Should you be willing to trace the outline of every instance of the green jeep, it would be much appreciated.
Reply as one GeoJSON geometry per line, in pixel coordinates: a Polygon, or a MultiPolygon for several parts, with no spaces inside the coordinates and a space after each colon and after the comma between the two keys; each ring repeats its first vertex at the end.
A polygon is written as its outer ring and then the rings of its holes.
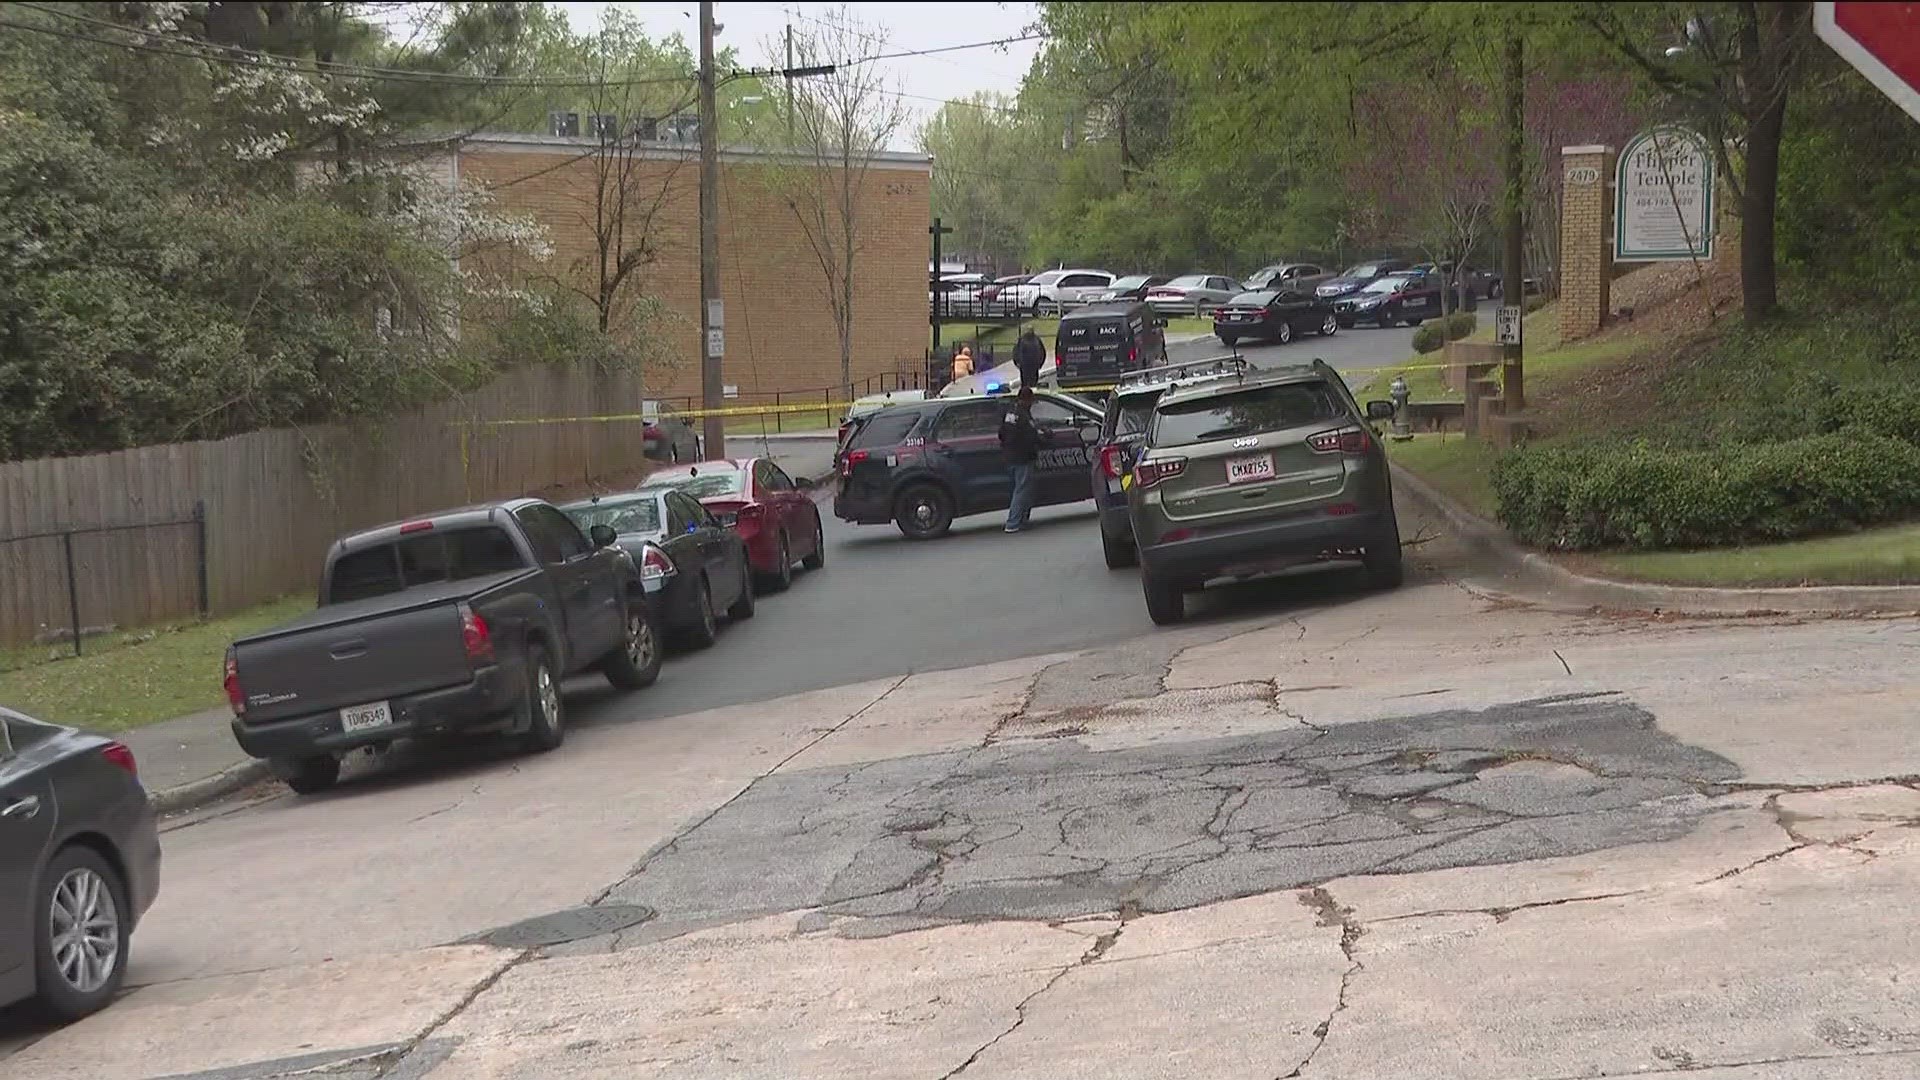
{"type": "Polygon", "coordinates": [[[1363,413],[1337,372],[1317,359],[1311,365],[1247,371],[1241,376],[1170,389],[1156,404],[1145,447],[1134,466],[1128,506],[1142,569],[1142,584],[1149,615],[1157,625],[1175,623],[1185,617],[1185,593],[1218,581],[1239,582],[1314,563],[1360,562],[1376,587],[1395,588],[1402,580],[1402,556],[1386,459],[1370,421],[1392,417],[1391,402],[1371,401],[1363,413]]]}

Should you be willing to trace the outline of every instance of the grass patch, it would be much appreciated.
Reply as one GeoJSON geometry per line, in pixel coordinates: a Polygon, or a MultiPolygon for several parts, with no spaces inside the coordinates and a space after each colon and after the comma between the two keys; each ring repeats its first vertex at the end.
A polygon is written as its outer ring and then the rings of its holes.
{"type": "Polygon", "coordinates": [[[751,415],[731,417],[727,419],[726,428],[728,435],[751,436],[836,429],[840,413],[822,409],[755,416],[751,415]]]}
{"type": "Polygon", "coordinates": [[[313,608],[312,599],[292,596],[227,616],[87,639],[84,657],[72,658],[70,647],[48,646],[0,654],[0,704],[49,720],[114,731],[165,720],[219,706],[224,700],[219,674],[227,645],[236,638],[273,626],[313,608]]]}
{"type": "Polygon", "coordinates": [[[1741,587],[1853,584],[1905,585],[1920,584],[1920,524],[1909,524],[1844,535],[1773,544],[1698,551],[1599,554],[1574,561],[1607,575],[1664,584],[1741,587]]]}
{"type": "Polygon", "coordinates": [[[1490,519],[1495,517],[1495,501],[1489,478],[1492,463],[1499,452],[1488,443],[1455,433],[1419,434],[1409,441],[1386,440],[1385,445],[1392,461],[1411,471],[1478,515],[1490,519]]]}

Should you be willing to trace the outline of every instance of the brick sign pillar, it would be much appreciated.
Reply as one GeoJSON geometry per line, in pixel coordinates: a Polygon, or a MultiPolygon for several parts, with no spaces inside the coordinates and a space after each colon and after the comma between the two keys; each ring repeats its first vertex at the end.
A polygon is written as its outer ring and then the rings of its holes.
{"type": "Polygon", "coordinates": [[[1562,340],[1572,341],[1599,331],[1609,310],[1612,263],[1611,183],[1615,167],[1615,150],[1603,145],[1565,146],[1563,150],[1560,236],[1560,276],[1559,319],[1562,340]]]}

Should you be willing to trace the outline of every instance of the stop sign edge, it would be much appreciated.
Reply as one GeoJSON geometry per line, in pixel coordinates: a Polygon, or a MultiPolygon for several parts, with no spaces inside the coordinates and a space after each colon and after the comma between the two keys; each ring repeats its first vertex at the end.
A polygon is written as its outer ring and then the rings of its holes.
{"type": "Polygon", "coordinates": [[[1920,88],[1908,84],[1859,41],[1837,24],[1835,9],[1836,4],[1830,0],[1814,3],[1814,25],[1817,35],[1877,88],[1916,120],[1920,122],[1920,88]]]}

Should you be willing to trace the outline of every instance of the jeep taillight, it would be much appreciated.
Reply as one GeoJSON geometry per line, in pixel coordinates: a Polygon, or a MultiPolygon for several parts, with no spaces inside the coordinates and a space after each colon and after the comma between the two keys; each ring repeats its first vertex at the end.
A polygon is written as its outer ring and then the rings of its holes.
{"type": "Polygon", "coordinates": [[[1311,436],[1306,440],[1312,450],[1323,453],[1331,453],[1336,452],[1354,454],[1367,452],[1372,447],[1372,440],[1365,430],[1355,427],[1322,432],[1311,436]]]}
{"type": "Polygon", "coordinates": [[[245,698],[239,679],[237,669],[237,654],[231,645],[225,653],[223,685],[231,710],[237,718],[245,715],[245,698]]]}
{"type": "Polygon", "coordinates": [[[1183,457],[1169,457],[1148,461],[1143,461],[1135,465],[1134,470],[1135,483],[1142,488],[1150,487],[1167,478],[1183,474],[1187,460],[1183,457]]]}
{"type": "Polygon", "coordinates": [[[462,640],[467,658],[474,663],[491,663],[495,657],[490,628],[485,619],[466,604],[462,603],[457,607],[461,621],[462,640]]]}
{"type": "Polygon", "coordinates": [[[1100,462],[1103,472],[1110,478],[1117,479],[1122,477],[1126,470],[1126,447],[1116,444],[1104,446],[1100,452],[1100,462]]]}
{"type": "Polygon", "coordinates": [[[869,460],[870,452],[866,450],[854,450],[846,453],[843,458],[842,467],[842,477],[850,477],[856,465],[869,460]]]}

